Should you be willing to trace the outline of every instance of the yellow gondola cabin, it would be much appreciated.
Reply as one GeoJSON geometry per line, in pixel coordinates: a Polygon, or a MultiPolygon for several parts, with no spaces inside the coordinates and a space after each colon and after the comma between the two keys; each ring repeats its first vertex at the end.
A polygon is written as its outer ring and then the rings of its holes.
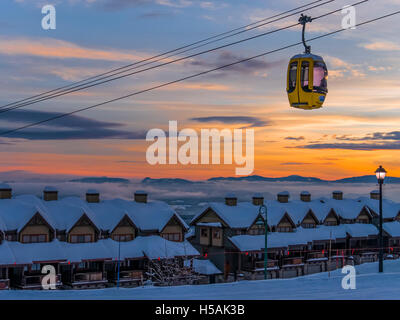
{"type": "Polygon", "coordinates": [[[287,90],[289,102],[292,107],[309,110],[314,109],[321,108],[325,100],[326,95],[328,91],[327,84],[327,77],[328,73],[326,65],[322,57],[308,53],[294,55],[290,60],[287,75],[287,90]]]}

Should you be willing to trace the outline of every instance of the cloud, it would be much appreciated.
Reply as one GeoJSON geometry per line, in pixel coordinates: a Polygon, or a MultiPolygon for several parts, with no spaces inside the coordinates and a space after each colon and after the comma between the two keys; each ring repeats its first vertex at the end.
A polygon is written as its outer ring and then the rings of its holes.
{"type": "Polygon", "coordinates": [[[187,7],[192,5],[193,1],[183,0],[104,0],[102,1],[97,1],[104,9],[113,11],[116,10],[120,10],[129,7],[133,7],[152,4],[176,8],[182,8],[187,7]]]}
{"type": "Polygon", "coordinates": [[[135,61],[147,58],[143,55],[138,56],[135,52],[129,51],[105,50],[93,49],[79,46],[71,42],[55,39],[48,38],[34,39],[25,38],[9,39],[0,36],[0,54],[7,55],[19,55],[36,56],[48,58],[65,59],[86,59],[93,60],[116,61],[135,61]]]}
{"type": "Polygon", "coordinates": [[[338,136],[335,138],[338,140],[356,141],[375,140],[395,140],[400,141],[400,131],[393,131],[391,132],[376,132],[369,134],[366,135],[362,137],[353,137],[348,135],[338,136]]]}
{"type": "Polygon", "coordinates": [[[209,117],[197,117],[189,119],[191,120],[203,123],[211,123],[216,122],[228,124],[244,124],[244,123],[248,124],[248,128],[253,127],[263,127],[269,125],[269,122],[255,117],[247,116],[211,116],[209,117]]]}
{"type": "Polygon", "coordinates": [[[368,50],[377,51],[400,51],[400,45],[396,43],[388,41],[376,41],[366,44],[361,44],[360,46],[368,50]]]}
{"type": "Polygon", "coordinates": [[[387,150],[400,150],[400,142],[395,143],[332,143],[314,144],[292,147],[286,147],[289,148],[293,148],[314,149],[338,149],[353,150],[364,151],[387,150]]]}
{"type": "Polygon", "coordinates": [[[347,62],[339,58],[332,56],[325,56],[324,58],[326,61],[329,69],[328,73],[330,78],[342,78],[346,77],[351,78],[356,78],[365,77],[365,73],[362,70],[360,65],[347,62]]]}
{"type": "Polygon", "coordinates": [[[312,163],[297,162],[287,162],[279,164],[282,165],[288,166],[292,165],[309,165],[312,163]]]}
{"type": "Polygon", "coordinates": [[[162,17],[168,17],[172,16],[172,13],[162,12],[149,12],[140,15],[139,18],[146,19],[154,19],[162,17]]]}
{"type": "MultiPolygon", "coordinates": [[[[260,74],[264,74],[266,70],[275,67],[282,65],[286,63],[282,60],[277,61],[273,62],[267,62],[261,59],[254,59],[248,61],[225,68],[224,70],[229,72],[233,71],[242,74],[251,74],[255,75],[260,74]]],[[[244,58],[227,51],[219,53],[217,57],[214,62],[204,61],[206,60],[194,59],[186,63],[194,66],[198,66],[210,68],[215,68],[235,62],[244,58]]]]}
{"type": "Polygon", "coordinates": [[[311,141],[308,145],[304,145],[292,147],[286,147],[289,148],[318,149],[334,149],[357,150],[369,151],[378,150],[400,150],[400,131],[393,131],[389,132],[377,132],[366,134],[363,136],[357,137],[349,135],[333,135],[332,138],[338,141],[347,141],[356,142],[367,141],[360,143],[339,142],[327,143],[321,143],[317,141],[311,141]]]}
{"type": "Polygon", "coordinates": [[[293,140],[297,141],[304,140],[305,138],[304,136],[294,137],[288,136],[290,137],[286,137],[283,139],[288,140],[293,140]]]}
{"type": "MultiPolygon", "coordinates": [[[[75,115],[69,116],[45,123],[45,128],[29,128],[6,135],[2,137],[8,137],[25,139],[30,140],[73,140],[96,139],[145,139],[146,132],[133,132],[122,129],[123,124],[113,122],[101,121],[75,115]]],[[[7,126],[0,127],[0,133],[10,130],[9,124],[19,124],[16,127],[54,117],[62,114],[55,112],[47,112],[28,110],[19,110],[0,114],[0,119],[7,122],[7,126]]]]}

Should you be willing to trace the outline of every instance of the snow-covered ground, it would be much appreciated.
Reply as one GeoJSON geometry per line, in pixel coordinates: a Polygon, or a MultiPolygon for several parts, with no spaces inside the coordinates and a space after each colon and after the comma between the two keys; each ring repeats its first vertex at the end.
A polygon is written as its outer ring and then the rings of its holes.
{"type": "Polygon", "coordinates": [[[341,284],[344,274],[341,274],[341,269],[332,272],[328,278],[328,273],[322,273],[290,279],[286,279],[246,281],[209,285],[166,287],[115,288],[91,290],[37,291],[22,291],[18,290],[0,291],[0,300],[11,299],[75,299],[82,300],[87,299],[91,300],[104,299],[132,299],[136,300],[169,299],[185,300],[200,299],[232,299],[236,300],[257,299],[386,299],[400,299],[400,260],[385,261],[383,274],[377,274],[378,263],[367,263],[357,267],[356,290],[343,290],[341,284]]]}

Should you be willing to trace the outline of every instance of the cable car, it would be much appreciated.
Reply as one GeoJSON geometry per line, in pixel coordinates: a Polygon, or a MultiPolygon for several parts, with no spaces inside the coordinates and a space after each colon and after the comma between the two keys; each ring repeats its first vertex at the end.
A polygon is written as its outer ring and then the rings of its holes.
{"type": "Polygon", "coordinates": [[[288,66],[287,77],[287,92],[290,105],[295,108],[309,110],[321,108],[325,100],[328,91],[327,84],[328,71],[323,58],[317,55],[311,54],[311,46],[306,45],[304,36],[306,23],[312,21],[312,18],[302,14],[298,22],[303,25],[302,40],[306,51],[302,54],[297,54],[291,58],[288,66]]]}

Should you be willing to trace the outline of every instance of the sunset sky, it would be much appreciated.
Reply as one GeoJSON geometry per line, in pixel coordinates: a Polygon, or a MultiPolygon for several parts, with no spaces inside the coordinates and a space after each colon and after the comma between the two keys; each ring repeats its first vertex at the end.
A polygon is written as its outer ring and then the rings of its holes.
{"type": "MultiPolygon", "coordinates": [[[[290,57],[305,50],[299,46],[167,87],[96,108],[0,138],[0,171],[23,170],[37,173],[93,176],[144,177],[173,177],[193,179],[203,179],[215,176],[235,176],[234,165],[180,165],[152,166],[146,163],[146,150],[150,143],[144,140],[146,132],[153,128],[168,129],[168,120],[177,120],[179,129],[188,128],[250,128],[255,130],[255,174],[274,177],[296,174],[331,179],[370,174],[381,164],[394,176],[400,176],[400,39],[400,15],[311,42],[312,52],[323,56],[329,69],[329,91],[323,109],[308,111],[290,109],[286,93],[286,69],[290,57]]],[[[256,21],[310,2],[305,0],[260,1],[228,0],[223,1],[173,0],[1,0],[0,5],[0,106],[92,76],[256,21]],[[57,30],[41,29],[42,5],[55,4],[57,24],[57,30]]],[[[200,56],[10,112],[0,113],[0,132],[131,93],[300,41],[302,30],[299,26],[200,56]]],[[[356,7],[357,23],[400,10],[400,0],[371,0],[356,7]]],[[[341,12],[308,24],[307,37],[311,38],[341,28],[341,12]]],[[[190,54],[297,22],[297,15],[184,54],[190,54]]],[[[315,17],[358,1],[337,0],[306,13],[315,17]]]]}

